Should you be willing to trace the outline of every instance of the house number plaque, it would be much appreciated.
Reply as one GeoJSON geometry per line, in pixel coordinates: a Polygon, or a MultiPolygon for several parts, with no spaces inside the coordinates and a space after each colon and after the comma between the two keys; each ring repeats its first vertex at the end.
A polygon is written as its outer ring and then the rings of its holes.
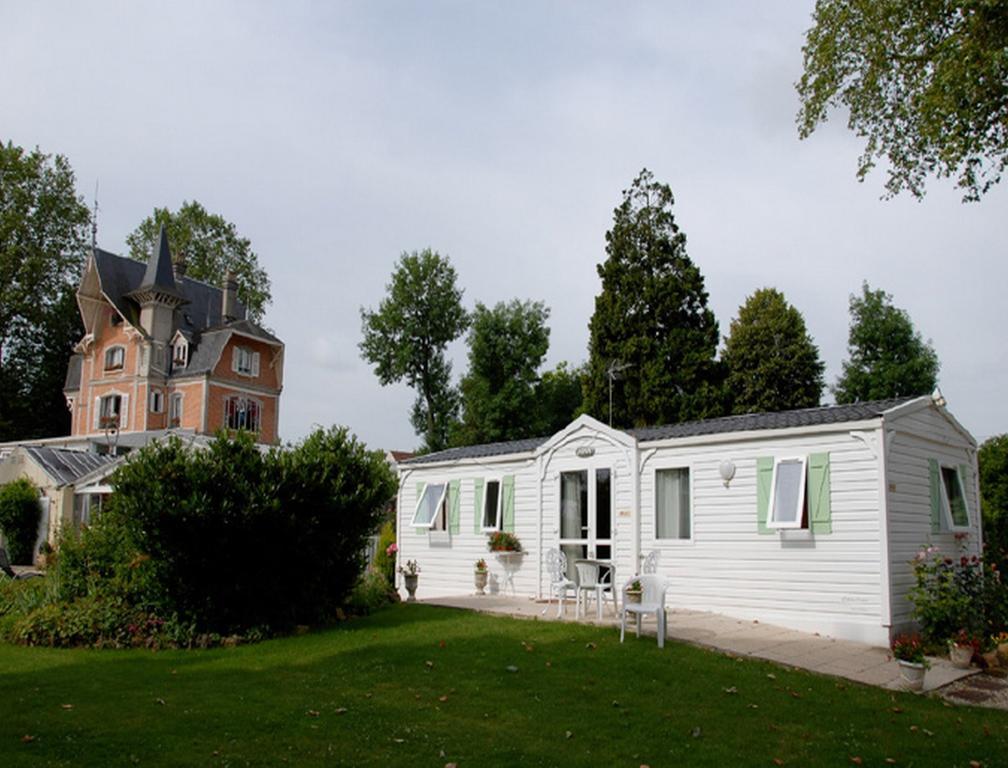
{"type": "Polygon", "coordinates": [[[595,451],[594,447],[585,446],[581,446],[576,449],[576,456],[580,458],[588,458],[594,455],[595,451]]]}

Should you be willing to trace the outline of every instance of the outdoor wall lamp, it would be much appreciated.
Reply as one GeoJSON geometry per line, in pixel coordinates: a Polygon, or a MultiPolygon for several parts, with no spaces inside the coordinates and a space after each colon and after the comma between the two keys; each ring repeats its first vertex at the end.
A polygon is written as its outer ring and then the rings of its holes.
{"type": "Polygon", "coordinates": [[[728,488],[731,480],[733,479],[736,469],[735,464],[730,460],[726,459],[721,462],[719,466],[719,473],[723,481],[724,487],[728,488]]]}

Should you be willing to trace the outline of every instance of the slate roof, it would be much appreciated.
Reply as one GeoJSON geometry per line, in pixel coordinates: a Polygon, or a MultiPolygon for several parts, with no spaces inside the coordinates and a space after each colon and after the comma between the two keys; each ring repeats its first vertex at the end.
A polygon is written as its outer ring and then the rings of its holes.
{"type": "Polygon", "coordinates": [[[174,276],[174,272],[167,235],[163,223],[160,228],[158,245],[148,261],[142,281],[135,291],[154,290],[176,296],[180,296],[174,276]]]}
{"type": "Polygon", "coordinates": [[[74,483],[77,479],[98,469],[116,461],[116,457],[107,455],[75,450],[45,446],[24,447],[25,452],[48,474],[61,486],[74,483]]]}
{"type": "MultiPolygon", "coordinates": [[[[843,405],[837,405],[770,413],[760,413],[723,417],[661,426],[624,430],[640,443],[669,439],[738,432],[770,430],[851,422],[881,417],[887,411],[918,398],[906,397],[843,405]]],[[[421,456],[402,462],[409,465],[533,452],[550,438],[540,437],[521,440],[455,448],[421,456]]]]}

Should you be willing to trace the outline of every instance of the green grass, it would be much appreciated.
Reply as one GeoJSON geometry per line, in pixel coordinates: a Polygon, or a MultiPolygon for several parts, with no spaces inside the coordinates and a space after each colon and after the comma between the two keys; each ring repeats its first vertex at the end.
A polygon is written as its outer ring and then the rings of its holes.
{"type": "Polygon", "coordinates": [[[304,765],[517,766],[775,766],[850,766],[854,756],[865,766],[883,766],[890,757],[900,766],[969,766],[972,759],[989,768],[1008,764],[1008,713],[948,705],[940,700],[891,692],[672,643],[660,651],[652,638],[631,638],[621,647],[614,629],[489,617],[427,606],[401,605],[331,630],[234,649],[185,652],[55,650],[0,646],[0,766],[89,765],[304,765]]]}

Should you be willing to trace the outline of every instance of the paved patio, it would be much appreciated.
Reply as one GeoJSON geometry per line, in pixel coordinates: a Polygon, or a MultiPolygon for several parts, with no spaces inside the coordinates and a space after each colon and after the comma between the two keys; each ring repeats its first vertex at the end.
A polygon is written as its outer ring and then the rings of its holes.
{"type": "MultiPolygon", "coordinates": [[[[898,663],[889,658],[888,649],[855,642],[805,633],[759,622],[740,620],[713,613],[680,609],[667,611],[667,637],[739,656],[765,659],[789,666],[844,678],[861,683],[892,689],[900,689],[898,663]]],[[[520,618],[542,620],[557,620],[557,605],[527,598],[496,595],[462,595],[464,596],[422,599],[424,603],[520,618]]],[[[925,691],[935,690],[977,673],[977,668],[965,670],[954,668],[947,659],[929,658],[932,665],[925,678],[925,691]]],[[[581,622],[618,627],[618,617],[613,617],[611,607],[607,606],[600,623],[592,612],[581,622]]],[[[565,601],[563,621],[575,621],[573,603],[565,601]]],[[[644,621],[644,632],[655,635],[654,618],[644,621]]]]}

